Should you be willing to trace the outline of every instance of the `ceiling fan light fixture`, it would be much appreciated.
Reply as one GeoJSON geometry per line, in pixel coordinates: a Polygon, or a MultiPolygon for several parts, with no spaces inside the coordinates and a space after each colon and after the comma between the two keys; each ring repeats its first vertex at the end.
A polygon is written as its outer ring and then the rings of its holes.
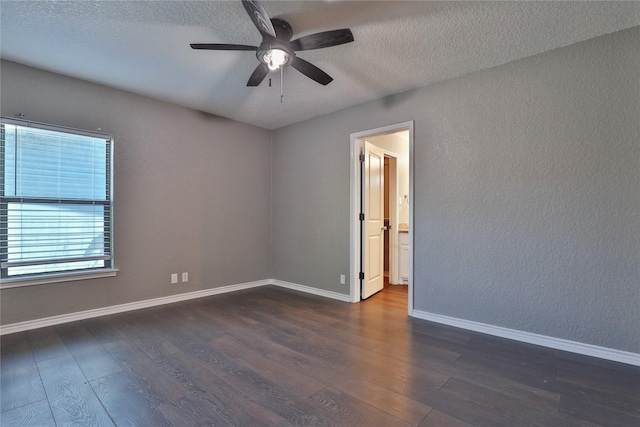
{"type": "Polygon", "coordinates": [[[261,61],[267,65],[271,71],[278,70],[282,66],[287,64],[289,60],[289,54],[285,51],[281,49],[274,48],[266,51],[265,52],[261,59],[261,61]]]}

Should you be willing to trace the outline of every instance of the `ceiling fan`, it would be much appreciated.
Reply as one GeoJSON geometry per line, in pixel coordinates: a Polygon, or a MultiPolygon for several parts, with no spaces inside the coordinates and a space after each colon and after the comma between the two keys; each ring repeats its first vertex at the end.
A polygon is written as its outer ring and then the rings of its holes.
{"type": "Polygon", "coordinates": [[[292,40],[293,32],[291,25],[282,19],[270,19],[265,9],[258,0],[241,0],[251,19],[262,36],[262,43],[258,46],[210,43],[200,44],[189,44],[194,49],[213,50],[256,51],[256,56],[260,63],[249,78],[247,86],[258,86],[271,71],[275,71],[289,65],[313,80],[323,85],[329,84],[333,78],[316,66],[296,56],[296,51],[302,51],[330,47],[354,41],[351,30],[347,28],[321,32],[305,36],[292,40]]]}

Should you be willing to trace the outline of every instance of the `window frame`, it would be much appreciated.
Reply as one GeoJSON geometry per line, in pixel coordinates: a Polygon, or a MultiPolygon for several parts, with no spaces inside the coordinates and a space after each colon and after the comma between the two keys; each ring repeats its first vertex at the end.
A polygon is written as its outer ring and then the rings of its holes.
{"type": "MultiPolygon", "coordinates": [[[[12,125],[64,133],[102,139],[106,140],[108,145],[108,152],[105,159],[108,163],[106,170],[107,194],[104,202],[97,203],[109,209],[109,218],[105,220],[105,229],[109,230],[108,246],[109,254],[104,267],[38,273],[4,277],[0,277],[0,289],[72,281],[116,276],[118,270],[115,266],[114,241],[114,211],[113,207],[114,193],[113,165],[114,155],[114,138],[111,134],[96,132],[26,120],[9,118],[2,116],[0,122],[3,126],[1,131],[4,132],[4,125],[12,125]]],[[[45,204],[44,198],[15,196],[4,196],[4,189],[0,187],[1,205],[14,202],[27,203],[32,200],[45,204]]],[[[74,204],[78,205],[96,203],[87,199],[59,199],[60,204],[74,204]]],[[[4,224],[0,224],[0,243],[6,247],[8,236],[8,231],[4,224]]],[[[4,180],[5,166],[5,154],[4,149],[0,154],[0,168],[1,180],[4,180]]],[[[4,276],[8,267],[0,267],[4,276]]]]}

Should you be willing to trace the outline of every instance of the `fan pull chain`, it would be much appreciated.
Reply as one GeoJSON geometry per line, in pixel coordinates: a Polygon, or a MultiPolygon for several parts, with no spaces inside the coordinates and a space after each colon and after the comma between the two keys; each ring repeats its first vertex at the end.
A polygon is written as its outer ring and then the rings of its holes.
{"type": "Polygon", "coordinates": [[[281,95],[280,101],[282,104],[283,100],[283,68],[285,67],[280,67],[281,75],[281,91],[280,95],[281,95]]]}

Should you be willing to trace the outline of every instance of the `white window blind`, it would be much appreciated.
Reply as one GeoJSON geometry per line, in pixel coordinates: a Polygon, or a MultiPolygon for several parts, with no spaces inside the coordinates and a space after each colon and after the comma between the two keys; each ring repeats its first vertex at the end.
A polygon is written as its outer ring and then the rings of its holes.
{"type": "Polygon", "coordinates": [[[1,279],[76,271],[112,268],[112,142],[111,136],[70,130],[44,125],[3,119],[1,123],[0,162],[0,259],[1,279]]]}

